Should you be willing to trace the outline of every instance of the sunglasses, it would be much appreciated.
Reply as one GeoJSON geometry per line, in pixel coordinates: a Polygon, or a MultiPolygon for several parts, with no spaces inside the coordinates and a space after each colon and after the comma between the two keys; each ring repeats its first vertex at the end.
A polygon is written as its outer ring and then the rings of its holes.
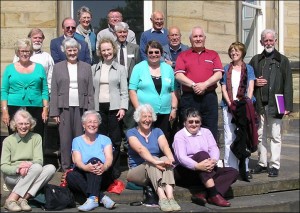
{"type": "Polygon", "coordinates": [[[200,124],[200,120],[188,120],[188,123],[191,124],[195,123],[196,124],[200,124]]]}
{"type": "Polygon", "coordinates": [[[148,54],[154,54],[152,53],[159,54],[160,54],[160,51],[156,50],[158,51],[148,51],[148,54]]]}
{"type": "Polygon", "coordinates": [[[71,30],[69,29],[75,30],[77,28],[73,26],[69,26],[64,28],[68,29],[66,30],[71,30]]]}

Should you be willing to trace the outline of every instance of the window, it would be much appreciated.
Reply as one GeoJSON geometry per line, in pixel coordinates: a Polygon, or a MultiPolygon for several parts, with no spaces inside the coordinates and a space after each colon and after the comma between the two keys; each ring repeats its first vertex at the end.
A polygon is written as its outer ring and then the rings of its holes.
{"type": "Polygon", "coordinates": [[[93,17],[92,18],[92,28],[96,34],[101,30],[107,27],[107,17],[108,11],[115,8],[120,10],[123,16],[123,21],[127,23],[132,31],[136,33],[136,40],[138,44],[140,39],[141,34],[144,30],[144,1],[137,0],[133,1],[134,0],[112,1],[96,1],[74,0],[72,10],[74,19],[78,22],[77,13],[78,9],[82,6],[88,6],[92,12],[93,17]]]}

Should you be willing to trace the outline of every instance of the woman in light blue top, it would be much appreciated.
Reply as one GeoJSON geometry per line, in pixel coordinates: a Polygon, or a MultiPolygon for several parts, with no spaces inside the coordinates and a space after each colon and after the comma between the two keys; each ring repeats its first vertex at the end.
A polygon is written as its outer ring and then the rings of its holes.
{"type": "Polygon", "coordinates": [[[176,87],[175,82],[174,74],[173,70],[171,66],[164,62],[160,61],[163,51],[163,49],[160,43],[156,41],[149,41],[146,47],[147,59],[141,62],[134,66],[130,79],[129,86],[129,91],[130,99],[135,109],[141,104],[150,104],[153,108],[157,116],[157,120],[154,124],[154,126],[160,128],[164,133],[168,140],[169,136],[169,129],[170,121],[173,121],[176,116],[176,113],[178,102],[175,92],[176,87]]]}

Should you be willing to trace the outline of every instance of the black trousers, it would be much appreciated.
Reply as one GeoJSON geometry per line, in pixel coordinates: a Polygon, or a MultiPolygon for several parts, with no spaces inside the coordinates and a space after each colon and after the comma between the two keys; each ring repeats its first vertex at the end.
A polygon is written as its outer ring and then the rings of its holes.
{"type": "MultiPolygon", "coordinates": [[[[66,178],[68,186],[75,196],[76,197],[86,198],[90,196],[97,196],[99,197],[99,201],[103,198],[104,194],[101,190],[102,181],[103,179],[103,175],[96,175],[92,173],[88,172],[82,170],[75,166],[74,170],[68,173],[66,178]]],[[[94,160],[101,161],[97,158],[93,158],[88,161],[88,163],[94,160]]],[[[84,201],[86,200],[82,199],[78,202],[81,203],[86,202],[84,201]]]]}
{"type": "MultiPolygon", "coordinates": [[[[180,185],[188,186],[199,185],[204,185],[205,182],[211,178],[214,180],[215,186],[218,192],[224,197],[226,193],[230,187],[232,183],[234,183],[237,179],[239,172],[235,169],[230,167],[226,167],[222,168],[216,166],[213,171],[209,172],[197,171],[191,170],[180,165],[179,165],[175,167],[174,172],[175,179],[177,184],[180,185]]],[[[207,152],[201,151],[196,154],[191,158],[195,160],[195,161],[200,162],[208,158],[210,158],[209,154],[207,152]]]]}
{"type": "Polygon", "coordinates": [[[122,126],[121,122],[118,121],[117,116],[118,110],[109,110],[110,104],[108,103],[100,103],[99,106],[99,112],[101,116],[102,120],[101,124],[100,124],[98,132],[109,137],[111,139],[113,147],[113,160],[112,165],[108,172],[111,172],[112,178],[115,179],[119,178],[120,174],[121,174],[120,167],[120,148],[122,140],[122,126]]]}

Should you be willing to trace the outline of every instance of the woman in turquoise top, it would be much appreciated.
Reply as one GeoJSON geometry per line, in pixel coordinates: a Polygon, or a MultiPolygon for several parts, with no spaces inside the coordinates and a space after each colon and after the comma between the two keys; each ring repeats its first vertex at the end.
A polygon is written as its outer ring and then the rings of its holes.
{"type": "Polygon", "coordinates": [[[156,41],[149,41],[146,47],[147,60],[141,62],[134,66],[130,79],[129,86],[129,91],[130,99],[135,109],[141,104],[150,104],[153,108],[157,116],[157,120],[154,124],[154,126],[160,128],[164,133],[168,140],[169,136],[169,129],[170,121],[173,121],[176,116],[176,113],[178,101],[175,92],[176,87],[175,84],[174,72],[171,66],[164,62],[160,61],[161,56],[163,52],[163,49],[160,43],[156,41]]]}
{"type": "MultiPolygon", "coordinates": [[[[17,62],[8,65],[5,70],[2,78],[1,91],[2,122],[8,126],[11,118],[20,107],[24,108],[37,120],[37,124],[34,132],[40,134],[43,139],[44,133],[44,124],[48,118],[48,98],[49,100],[47,81],[46,73],[43,66],[41,64],[30,61],[30,58],[33,52],[32,43],[30,39],[19,39],[15,44],[15,53],[19,59],[17,62]]],[[[13,133],[9,128],[9,134],[13,133]]]]}

